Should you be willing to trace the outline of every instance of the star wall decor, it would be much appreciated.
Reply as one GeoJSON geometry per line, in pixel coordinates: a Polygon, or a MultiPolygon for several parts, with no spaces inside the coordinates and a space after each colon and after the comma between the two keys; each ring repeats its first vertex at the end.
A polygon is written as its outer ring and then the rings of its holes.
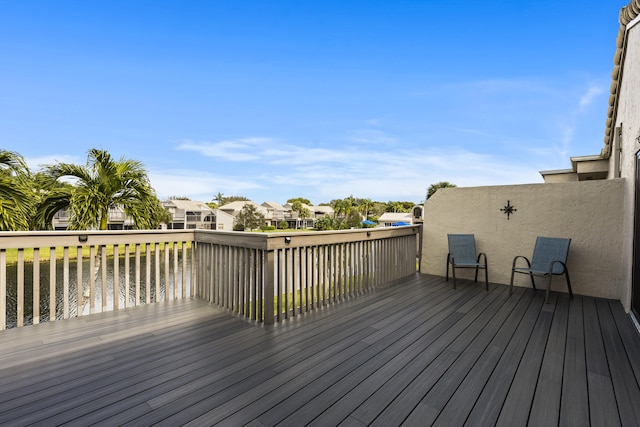
{"type": "Polygon", "coordinates": [[[508,199],[506,207],[505,205],[504,208],[500,209],[500,211],[504,212],[507,216],[508,221],[510,219],[510,215],[517,211],[518,210],[513,207],[515,206],[510,205],[510,201],[508,199]]]}

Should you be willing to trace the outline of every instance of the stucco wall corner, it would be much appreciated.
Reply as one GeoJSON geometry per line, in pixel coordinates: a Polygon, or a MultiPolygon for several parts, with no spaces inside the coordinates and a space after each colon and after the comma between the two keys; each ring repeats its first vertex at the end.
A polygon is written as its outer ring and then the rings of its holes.
{"type": "MultiPolygon", "coordinates": [[[[621,299],[628,285],[629,276],[624,265],[625,256],[621,250],[624,197],[624,179],[609,180],[485,187],[455,188],[439,190],[425,205],[423,248],[421,271],[428,274],[446,275],[447,233],[475,233],[478,251],[487,253],[490,282],[509,284],[512,261],[515,255],[532,256],[536,236],[567,237],[572,239],[568,264],[575,293],[599,297],[621,299]],[[504,210],[508,203],[515,209],[508,217],[504,210]]],[[[552,289],[566,293],[566,286],[563,278],[554,278],[552,289]]],[[[516,286],[530,286],[527,277],[519,275],[516,286]]],[[[461,270],[459,277],[473,278],[473,270],[461,270]]]]}

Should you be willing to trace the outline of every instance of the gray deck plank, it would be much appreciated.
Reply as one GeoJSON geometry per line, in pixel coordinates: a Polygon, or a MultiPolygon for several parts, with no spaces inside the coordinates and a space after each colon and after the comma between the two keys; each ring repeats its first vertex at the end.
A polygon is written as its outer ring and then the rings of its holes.
{"type": "Polygon", "coordinates": [[[537,426],[544,427],[557,424],[559,419],[563,377],[563,368],[565,356],[569,300],[566,296],[558,298],[541,368],[528,422],[528,426],[537,426]]]}
{"type": "Polygon", "coordinates": [[[490,292],[468,280],[460,280],[456,291],[440,277],[417,275],[269,327],[250,323],[198,300],[173,301],[0,332],[0,425],[200,425],[205,424],[262,426],[281,425],[430,425],[495,425],[499,417],[513,425],[527,422],[531,425],[577,422],[638,425],[640,418],[638,377],[640,370],[640,337],[619,302],[577,297],[569,303],[566,295],[551,294],[557,303],[545,305],[543,292],[520,288],[509,298],[505,286],[491,284],[490,292]],[[584,383],[583,396],[572,394],[584,383]],[[570,417],[559,420],[558,408],[570,417]]]}
{"type": "MultiPolygon", "coordinates": [[[[537,298],[533,298],[520,320],[517,327],[501,357],[467,419],[465,425],[475,426],[480,425],[494,425],[499,417],[508,392],[515,376],[539,314],[543,306],[543,301],[538,294],[537,298]]],[[[530,290],[533,294],[536,291],[530,290]]]]}
{"type": "Polygon", "coordinates": [[[486,297],[479,301],[473,309],[467,311],[464,306],[465,316],[448,330],[445,334],[429,345],[421,359],[421,363],[429,363],[410,383],[384,411],[373,421],[372,425],[386,426],[391,425],[399,425],[414,409],[427,393],[460,355],[456,348],[451,349],[450,346],[461,336],[465,339],[470,339],[470,334],[464,336],[467,329],[495,298],[501,295],[499,291],[489,293],[486,297]]]}
{"type": "Polygon", "coordinates": [[[541,367],[545,348],[554,315],[552,311],[546,309],[556,303],[552,302],[543,307],[531,332],[530,338],[512,382],[496,424],[500,426],[526,425],[528,420],[537,382],[541,367]]]}
{"type": "Polygon", "coordinates": [[[584,325],[585,331],[590,331],[585,336],[585,348],[587,367],[587,379],[588,387],[590,420],[593,425],[609,425],[613,426],[620,425],[618,410],[603,341],[595,300],[591,299],[583,299],[584,325]]]}
{"type": "Polygon", "coordinates": [[[640,332],[635,328],[629,315],[625,314],[622,306],[616,301],[608,301],[613,316],[625,349],[627,353],[630,364],[635,376],[636,382],[640,384],[640,340],[638,339],[640,336],[640,332]]]}
{"type": "Polygon", "coordinates": [[[453,394],[439,413],[434,425],[463,425],[493,371],[516,328],[522,315],[531,301],[532,293],[526,293],[521,289],[516,289],[507,304],[511,309],[508,317],[498,325],[491,341],[475,362],[453,394]]]}
{"type": "MultiPolygon", "coordinates": [[[[421,371],[427,367],[431,358],[420,357],[415,359],[414,363],[406,367],[400,367],[393,377],[387,381],[376,390],[371,390],[364,391],[359,389],[353,394],[357,394],[357,399],[367,398],[352,412],[351,416],[366,424],[370,423],[403,391],[406,386],[415,376],[415,370],[421,371]]],[[[356,396],[349,396],[349,399],[356,399],[356,396]]]]}
{"type": "MultiPolygon", "coordinates": [[[[305,398],[308,394],[315,395],[321,393],[325,385],[342,380],[349,381],[349,374],[359,367],[365,365],[370,367],[378,363],[384,363],[399,353],[407,346],[421,339],[424,334],[434,331],[442,334],[448,327],[438,327],[442,321],[446,321],[454,312],[456,305],[452,304],[444,308],[444,314],[441,318],[437,316],[423,323],[390,335],[388,340],[378,340],[373,344],[369,344],[364,340],[359,342],[368,345],[356,354],[339,362],[334,371],[320,371],[314,374],[319,378],[315,381],[311,382],[306,379],[310,371],[305,372],[302,376],[298,375],[290,381],[284,384],[276,390],[266,392],[271,394],[268,399],[264,399],[265,393],[260,393],[257,399],[250,402],[250,407],[238,410],[223,423],[227,425],[241,425],[253,416],[269,417],[269,415],[261,415],[272,409],[273,403],[281,399],[281,403],[270,414],[276,418],[267,420],[268,424],[279,419],[282,413],[280,407],[290,408],[284,412],[285,416],[291,414],[291,407],[299,408],[297,404],[300,397],[305,398]],[[294,397],[294,405],[290,404],[288,400],[292,395],[291,390],[298,390],[294,397]]],[[[220,421],[219,414],[216,410],[215,413],[205,414],[194,422],[198,423],[208,423],[220,421]]],[[[305,423],[302,414],[297,414],[294,423],[298,425],[305,423]]],[[[264,422],[262,417],[259,421],[264,422]]]]}
{"type": "Polygon", "coordinates": [[[602,333],[616,399],[621,422],[623,426],[639,425],[640,419],[640,391],[629,360],[611,311],[608,302],[603,300],[597,300],[596,305],[601,326],[602,333]]]}
{"type": "Polygon", "coordinates": [[[562,402],[560,414],[560,423],[564,425],[589,425],[589,409],[587,373],[585,347],[585,335],[583,315],[583,300],[582,296],[576,296],[570,302],[567,334],[562,395],[562,402]]]}
{"type": "MultiPolygon", "coordinates": [[[[293,425],[299,422],[312,425],[335,425],[344,420],[357,406],[366,397],[366,393],[376,389],[383,384],[403,367],[408,366],[422,352],[420,343],[432,339],[433,334],[425,335],[415,340],[406,342],[402,347],[396,351],[385,352],[370,362],[359,366],[348,375],[335,382],[316,396],[306,402],[299,402],[295,411],[286,415],[281,425],[293,425]],[[332,411],[323,411],[330,406],[332,411]]],[[[268,417],[269,412],[259,418],[268,423],[281,420],[268,417]]],[[[459,309],[452,312],[452,316],[445,321],[458,321],[456,313],[460,314],[459,309]]],[[[310,394],[317,393],[317,389],[309,392],[310,394]]],[[[450,330],[452,326],[447,326],[446,331],[450,330]]],[[[463,306],[467,303],[461,300],[463,306]]]]}

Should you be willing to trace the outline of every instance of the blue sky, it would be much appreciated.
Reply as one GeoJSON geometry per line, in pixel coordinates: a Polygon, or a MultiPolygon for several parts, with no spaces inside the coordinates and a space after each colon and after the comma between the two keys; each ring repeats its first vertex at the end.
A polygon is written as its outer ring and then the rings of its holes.
{"type": "Polygon", "coordinates": [[[396,200],[423,201],[428,185],[445,180],[461,186],[494,185],[543,182],[538,170],[570,168],[569,156],[594,155],[602,150],[619,10],[627,0],[505,1],[452,0],[194,1],[0,1],[0,147],[21,153],[32,168],[59,161],[85,163],[87,150],[94,147],[143,162],[160,199],[178,195],[209,202],[216,193],[245,196],[259,203],[304,196],[316,204],[351,195],[382,201],[396,200]]]}

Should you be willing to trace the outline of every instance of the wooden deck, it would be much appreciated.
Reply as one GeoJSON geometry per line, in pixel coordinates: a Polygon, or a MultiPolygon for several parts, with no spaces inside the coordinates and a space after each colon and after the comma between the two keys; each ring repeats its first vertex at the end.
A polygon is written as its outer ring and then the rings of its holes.
{"type": "Polygon", "coordinates": [[[471,425],[540,426],[563,425],[640,425],[640,338],[619,302],[553,294],[550,305],[543,304],[543,293],[519,288],[510,298],[506,286],[492,285],[489,292],[469,281],[460,281],[457,291],[440,277],[418,275],[346,302],[270,327],[255,326],[197,300],[172,301],[88,317],[0,332],[0,425],[183,425],[320,426],[471,425]]]}

